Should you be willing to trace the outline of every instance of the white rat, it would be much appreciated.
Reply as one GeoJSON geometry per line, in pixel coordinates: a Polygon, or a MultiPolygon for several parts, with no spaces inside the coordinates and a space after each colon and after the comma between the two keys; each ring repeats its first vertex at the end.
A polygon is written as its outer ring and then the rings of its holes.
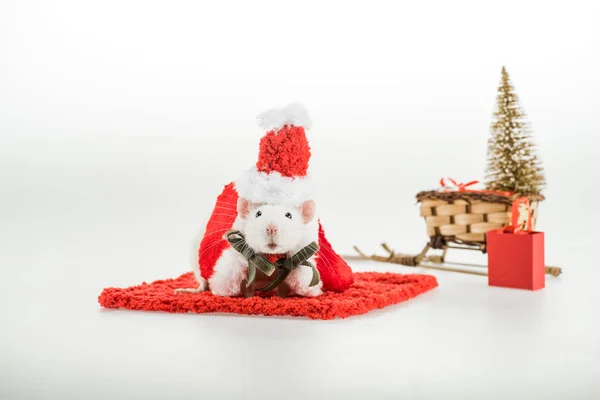
{"type": "Polygon", "coordinates": [[[317,296],[326,291],[340,292],[349,288],[354,280],[351,268],[333,249],[326,237],[316,213],[314,189],[308,169],[311,152],[305,130],[311,128],[311,121],[305,108],[299,104],[293,103],[281,109],[272,109],[260,114],[257,121],[266,134],[260,139],[258,159],[255,165],[225,187],[218,197],[199,246],[195,242],[194,253],[194,271],[199,287],[192,289],[178,289],[177,292],[191,292],[196,293],[209,290],[216,296],[230,296],[246,295],[244,282],[252,282],[252,273],[256,270],[256,280],[263,279],[272,280],[279,276],[280,271],[291,271],[280,286],[286,287],[292,295],[307,296],[317,296]],[[248,259],[252,260],[249,279],[248,259]],[[268,272],[259,277],[260,270],[268,272]],[[277,271],[268,276],[276,266],[277,271]]]}
{"type": "MultiPolygon", "coordinates": [[[[243,198],[239,198],[237,202],[237,217],[231,229],[240,231],[244,236],[247,245],[255,252],[264,256],[276,255],[291,257],[312,242],[318,242],[318,220],[315,216],[316,212],[316,203],[312,200],[305,201],[299,207],[270,204],[254,204],[243,198]]],[[[194,268],[195,276],[199,284],[197,289],[178,289],[177,292],[200,292],[208,289],[216,296],[240,296],[245,294],[244,289],[248,276],[248,260],[232,247],[227,247],[216,263],[212,275],[206,280],[201,277],[198,266],[194,268]]],[[[322,282],[310,287],[313,276],[313,270],[310,266],[300,265],[291,271],[282,284],[290,295],[305,296],[317,296],[322,294],[322,282]]],[[[268,283],[265,276],[258,272],[257,283],[268,283]]],[[[307,259],[311,264],[316,265],[315,255],[307,259]]],[[[278,272],[277,270],[271,278],[271,281],[278,272]]]]}

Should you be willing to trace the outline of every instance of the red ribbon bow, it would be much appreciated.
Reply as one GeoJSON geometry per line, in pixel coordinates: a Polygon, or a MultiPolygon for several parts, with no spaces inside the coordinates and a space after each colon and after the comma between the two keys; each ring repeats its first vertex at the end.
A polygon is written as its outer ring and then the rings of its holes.
{"type": "Polygon", "coordinates": [[[508,191],[479,190],[469,189],[467,188],[480,182],[477,179],[466,183],[457,183],[454,179],[450,178],[442,178],[440,181],[441,186],[445,188],[444,192],[458,191],[459,192],[474,192],[490,194],[494,194],[506,197],[510,197],[515,193],[508,191]],[[451,182],[453,186],[447,184],[446,179],[451,182]]]}
{"type": "MultiPolygon", "coordinates": [[[[470,190],[466,188],[475,184],[479,183],[479,181],[477,180],[471,181],[467,183],[457,183],[454,179],[450,178],[447,178],[454,186],[459,192],[470,191],[470,190]]],[[[445,178],[441,178],[440,182],[441,186],[446,187],[450,187],[450,186],[446,184],[445,178]]],[[[446,191],[451,191],[454,189],[446,189],[446,191]]]]}

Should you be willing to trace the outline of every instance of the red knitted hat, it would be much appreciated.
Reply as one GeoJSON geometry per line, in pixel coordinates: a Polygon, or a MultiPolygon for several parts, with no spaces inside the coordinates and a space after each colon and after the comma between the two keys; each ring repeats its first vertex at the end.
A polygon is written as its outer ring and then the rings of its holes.
{"type": "Polygon", "coordinates": [[[255,166],[249,170],[239,179],[234,183],[239,196],[255,203],[288,204],[298,205],[304,201],[311,199],[312,192],[308,177],[308,170],[311,153],[305,130],[310,128],[311,122],[307,112],[301,105],[293,103],[282,109],[272,109],[258,116],[259,124],[266,132],[260,141],[258,160],[255,166]]]}

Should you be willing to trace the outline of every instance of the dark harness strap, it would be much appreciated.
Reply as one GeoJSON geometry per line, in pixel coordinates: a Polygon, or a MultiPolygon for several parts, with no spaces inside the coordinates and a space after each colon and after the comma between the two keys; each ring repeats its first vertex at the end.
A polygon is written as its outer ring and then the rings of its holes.
{"type": "Polygon", "coordinates": [[[273,275],[276,269],[280,271],[277,275],[267,286],[257,290],[267,292],[273,290],[287,278],[291,271],[302,265],[311,267],[313,273],[311,282],[309,286],[314,286],[318,284],[320,280],[320,276],[316,268],[308,259],[316,254],[319,248],[317,242],[312,242],[303,248],[291,257],[278,260],[273,264],[260,254],[256,252],[246,243],[244,235],[240,231],[234,230],[230,230],[226,235],[227,240],[235,250],[248,260],[248,281],[245,287],[250,287],[255,279],[257,269],[269,276],[273,275]]]}

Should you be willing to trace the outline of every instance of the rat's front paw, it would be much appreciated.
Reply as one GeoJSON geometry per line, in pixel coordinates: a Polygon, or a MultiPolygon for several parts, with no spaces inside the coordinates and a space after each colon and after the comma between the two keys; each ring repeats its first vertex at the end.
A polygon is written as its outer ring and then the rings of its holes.
{"type": "Polygon", "coordinates": [[[292,271],[286,280],[286,282],[292,294],[305,297],[315,297],[323,294],[321,280],[316,286],[309,286],[313,277],[313,271],[310,267],[304,266],[300,266],[292,271]]]}
{"type": "Polygon", "coordinates": [[[233,249],[226,249],[223,253],[221,257],[217,262],[214,268],[214,272],[208,281],[208,286],[212,294],[216,296],[238,296],[242,295],[241,282],[247,279],[247,265],[245,259],[233,249]]]}
{"type": "Polygon", "coordinates": [[[300,296],[307,297],[315,297],[319,296],[324,293],[323,292],[321,286],[321,284],[318,285],[313,287],[296,288],[295,293],[300,296]]]}

